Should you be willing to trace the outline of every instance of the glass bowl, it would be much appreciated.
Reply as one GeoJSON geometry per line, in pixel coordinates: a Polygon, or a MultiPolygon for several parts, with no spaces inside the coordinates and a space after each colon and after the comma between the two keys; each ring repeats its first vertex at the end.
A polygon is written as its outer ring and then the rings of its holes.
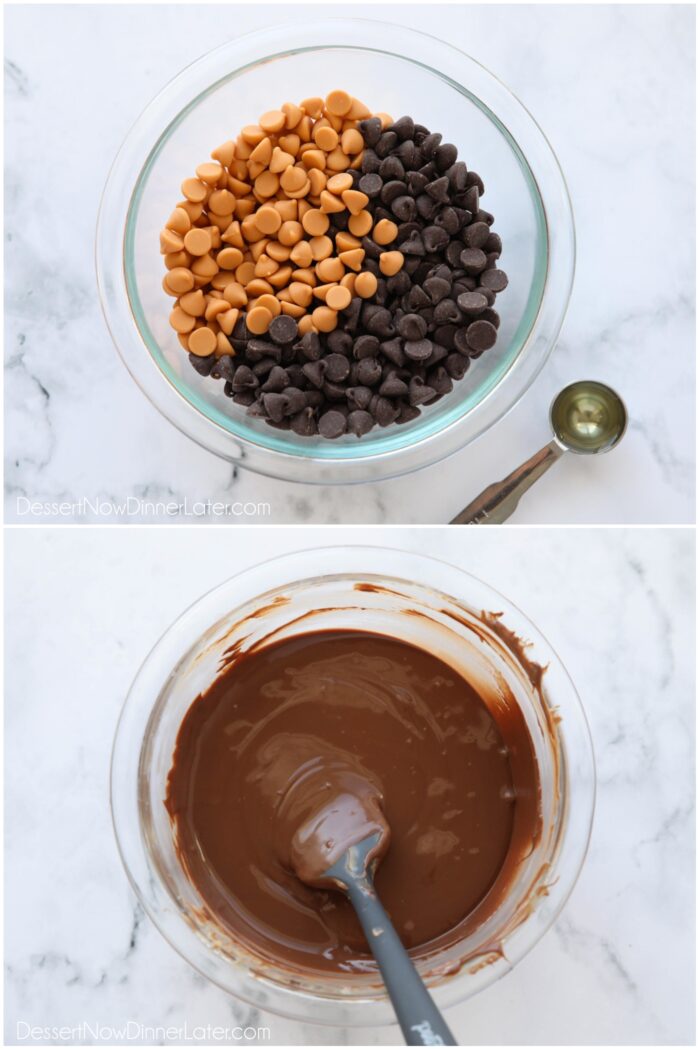
{"type": "Polygon", "coordinates": [[[575,689],[555,653],[534,626],[496,591],[451,565],[409,552],[369,547],[334,547],[287,554],[240,573],[197,601],[166,632],[143,663],[128,694],[116,732],[111,769],[112,813],[119,849],[129,878],[142,906],[171,945],[202,974],[229,993],[257,1007],[300,1020],[346,1026],[391,1024],[395,1017],[376,974],[337,975],[291,974],[252,957],[213,922],[177,858],[171,823],[163,801],[177,733],[188,706],[216,677],[223,654],[235,643],[244,649],[275,632],[276,639],[305,630],[311,615],[314,629],[357,628],[393,635],[425,647],[456,668],[486,696],[502,697],[506,686],[524,713],[533,742],[541,780],[543,832],[539,843],[522,862],[496,909],[469,937],[418,960],[419,970],[441,1008],[463,1000],[496,981],[533,947],[555,919],[575,885],[587,848],[594,804],[595,776],[589,730],[575,689]]]}
{"type": "Polygon", "coordinates": [[[98,283],[107,324],[126,367],[153,404],[185,434],[216,454],[258,472],[287,480],[328,484],[372,481],[414,470],[438,460],[470,442],[503,416],[527,390],[549,356],[563,322],[573,279],[575,249],[572,212],[565,182],[553,151],[535,121],[505,86],[476,61],[443,41],[403,27],[369,21],[339,19],[280,25],[227,42],[186,68],[151,103],[132,128],[111,169],[99,212],[96,252],[98,283]],[[360,440],[349,434],[335,441],[301,437],[269,427],[224,396],[222,384],[196,374],[168,322],[171,303],[160,286],[164,272],[158,234],[180,195],[180,184],[215,148],[272,107],[313,94],[323,96],[338,86],[350,90],[374,110],[398,116],[407,113],[458,146],[460,157],[486,181],[485,203],[505,244],[501,262],[511,283],[498,298],[501,325],[496,346],[474,362],[453,391],[408,424],[377,428],[360,440]]]}

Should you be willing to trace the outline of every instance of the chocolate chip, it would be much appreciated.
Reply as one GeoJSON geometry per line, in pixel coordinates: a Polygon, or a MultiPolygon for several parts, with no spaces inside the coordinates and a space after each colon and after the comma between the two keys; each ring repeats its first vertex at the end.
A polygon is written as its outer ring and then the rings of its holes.
{"type": "Polygon", "coordinates": [[[290,424],[292,431],[301,436],[308,437],[317,433],[317,425],[313,407],[306,407],[291,419],[290,424]]]}
{"type": "Polygon", "coordinates": [[[389,180],[394,179],[399,180],[403,180],[406,173],[403,165],[399,158],[393,155],[391,155],[382,160],[379,170],[379,176],[384,180],[389,180]]]}
{"type": "Polygon", "coordinates": [[[378,197],[383,186],[383,180],[379,173],[369,173],[361,176],[358,186],[359,190],[367,195],[371,199],[378,197]]]}
{"type": "Polygon", "coordinates": [[[497,330],[495,326],[484,320],[478,320],[469,325],[467,332],[467,341],[472,350],[482,351],[490,349],[495,343],[497,339],[497,330]]]}
{"type": "Polygon", "coordinates": [[[379,394],[388,397],[399,397],[405,395],[408,391],[408,385],[398,376],[396,372],[392,371],[383,382],[379,388],[379,394]]]}
{"type": "Polygon", "coordinates": [[[370,409],[380,427],[385,427],[391,424],[398,416],[399,410],[391,401],[384,397],[378,396],[371,401],[370,409]]]}
{"type": "Polygon", "coordinates": [[[357,386],[346,389],[346,393],[348,404],[354,408],[360,410],[366,409],[370,404],[373,394],[371,388],[367,386],[357,386]]]}
{"type": "Polygon", "coordinates": [[[445,171],[455,164],[458,154],[457,148],[453,144],[443,143],[436,150],[433,159],[436,166],[440,172],[445,171]]]}
{"type": "Polygon", "coordinates": [[[419,340],[423,338],[427,331],[427,324],[419,315],[413,313],[404,315],[399,321],[397,326],[399,334],[406,340],[419,340]]]}
{"type": "Polygon", "coordinates": [[[508,286],[508,279],[504,271],[497,269],[491,269],[482,274],[480,280],[480,285],[484,288],[494,292],[501,292],[508,286]]]}
{"type": "Polygon", "coordinates": [[[189,360],[193,368],[201,375],[206,377],[210,375],[213,366],[217,360],[214,354],[205,357],[201,357],[193,354],[189,354],[189,360]]]}
{"type": "Polygon", "coordinates": [[[436,252],[446,247],[449,243],[450,237],[446,230],[437,225],[427,226],[423,231],[422,236],[424,245],[429,252],[436,252]]]}
{"type": "Polygon", "coordinates": [[[410,221],[416,216],[416,203],[413,197],[408,195],[404,195],[396,198],[391,205],[391,209],[394,215],[402,221],[410,221]]]}
{"type": "Polygon", "coordinates": [[[460,294],[457,299],[457,303],[459,307],[465,314],[470,315],[480,314],[488,306],[486,297],[477,291],[468,291],[460,294]]]}
{"type": "Polygon", "coordinates": [[[349,376],[350,372],[350,363],[347,357],[341,354],[335,353],[331,353],[324,358],[326,367],[325,376],[326,380],[335,383],[341,382],[349,376]]]}
{"type": "Polygon", "coordinates": [[[433,317],[435,323],[440,325],[459,322],[462,318],[461,311],[455,302],[451,298],[446,298],[436,305],[433,317]]]}
{"type": "Polygon", "coordinates": [[[460,259],[461,265],[467,274],[478,274],[484,270],[487,261],[485,253],[480,249],[468,248],[461,252],[460,259]]]}
{"type": "Polygon", "coordinates": [[[405,141],[414,138],[415,130],[415,125],[413,119],[409,116],[402,116],[389,126],[388,130],[394,132],[400,141],[405,141]]]}
{"type": "Polygon", "coordinates": [[[433,349],[433,345],[431,341],[427,339],[421,339],[416,341],[407,341],[404,345],[404,352],[407,358],[411,361],[421,362],[426,360],[431,356],[433,349]]]}
{"type": "Polygon", "coordinates": [[[462,379],[468,368],[470,363],[469,358],[464,356],[459,353],[452,353],[447,356],[445,360],[445,368],[449,376],[454,380],[458,381],[462,379]]]}
{"type": "Polygon", "coordinates": [[[425,189],[426,193],[434,200],[447,205],[450,201],[449,192],[449,180],[445,175],[433,181],[428,183],[425,189]]]}
{"type": "Polygon", "coordinates": [[[409,383],[409,404],[412,406],[417,406],[431,400],[435,394],[435,390],[431,387],[427,386],[423,379],[418,376],[413,376],[409,383]]]}
{"type": "Polygon", "coordinates": [[[323,384],[326,366],[325,360],[319,360],[306,363],[303,367],[304,374],[308,380],[314,387],[321,388],[323,384]]]}
{"type": "Polygon", "coordinates": [[[361,166],[361,170],[363,174],[372,173],[378,173],[381,162],[380,158],[373,149],[367,148],[363,152],[361,166]]]}
{"type": "Polygon", "coordinates": [[[296,320],[292,317],[286,314],[281,314],[272,320],[267,331],[271,340],[278,345],[285,345],[293,343],[297,337],[298,333],[298,326],[296,320]]]}
{"type": "Polygon", "coordinates": [[[378,354],[380,343],[378,338],[373,335],[363,335],[356,338],[353,345],[353,357],[358,360],[369,357],[374,357],[378,354]]]}
{"type": "Polygon", "coordinates": [[[345,433],[347,426],[347,421],[345,416],[339,411],[335,409],[331,409],[319,417],[318,424],[318,431],[324,438],[331,439],[335,439],[345,433]]]}
{"type": "Polygon", "coordinates": [[[382,123],[379,117],[372,117],[360,121],[360,131],[367,146],[374,147],[379,140],[382,134],[382,123]]]}
{"type": "Polygon", "coordinates": [[[265,393],[262,398],[264,407],[270,419],[276,422],[281,422],[285,415],[286,403],[285,395],[281,393],[265,393]]]}
{"type": "Polygon", "coordinates": [[[299,350],[300,354],[305,360],[312,361],[318,360],[323,355],[323,349],[317,332],[307,332],[294,348],[299,350]]]}
{"type": "Polygon", "coordinates": [[[451,290],[451,286],[449,281],[439,277],[427,278],[423,286],[433,304],[437,303],[448,296],[451,290]]]}
{"type": "Polygon", "coordinates": [[[375,147],[375,152],[379,158],[386,158],[398,143],[398,136],[392,131],[384,131],[381,136],[375,147]]]}
{"type": "Polygon", "coordinates": [[[249,389],[256,389],[259,385],[259,381],[248,366],[241,364],[236,369],[232,382],[233,390],[237,392],[249,389]]]}
{"type": "Polygon", "coordinates": [[[261,390],[266,393],[280,393],[289,385],[290,381],[286,370],[280,366],[276,365],[271,369],[265,382],[261,387],[261,390]]]}
{"type": "Polygon", "coordinates": [[[470,248],[483,248],[486,244],[490,235],[490,230],[488,225],[482,222],[476,222],[465,228],[464,235],[464,242],[470,248]]]}
{"type": "Polygon", "coordinates": [[[229,381],[233,379],[235,369],[232,357],[225,355],[216,360],[211,369],[210,374],[214,379],[229,381]]]}
{"type": "Polygon", "coordinates": [[[359,361],[356,367],[355,374],[357,378],[357,383],[362,386],[374,386],[381,378],[382,371],[381,366],[375,358],[368,358],[359,361]]]}

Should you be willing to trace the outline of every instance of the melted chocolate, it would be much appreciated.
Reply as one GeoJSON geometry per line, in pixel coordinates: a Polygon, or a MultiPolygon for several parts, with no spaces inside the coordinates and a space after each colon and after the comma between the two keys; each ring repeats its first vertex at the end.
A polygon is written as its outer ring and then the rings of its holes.
{"type": "Polygon", "coordinates": [[[323,885],[322,873],[350,843],[378,830],[376,888],[406,946],[419,956],[464,938],[489,916],[507,892],[518,865],[540,833],[539,780],[531,740],[518,704],[501,701],[493,712],[464,677],[430,653],[391,637],[354,631],[321,631],[270,644],[230,662],[209,689],[192,704],[180,727],[165,800],[172,819],[181,862],[211,913],[236,941],[263,960],[309,972],[366,971],[374,966],[350,903],[338,892],[323,885]]]}

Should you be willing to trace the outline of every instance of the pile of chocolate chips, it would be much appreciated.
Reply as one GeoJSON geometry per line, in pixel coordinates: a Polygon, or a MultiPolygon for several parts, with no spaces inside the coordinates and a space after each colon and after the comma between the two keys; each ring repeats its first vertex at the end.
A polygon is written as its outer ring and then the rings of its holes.
{"type": "MultiPolygon", "coordinates": [[[[300,338],[294,318],[278,315],[263,338],[252,335],[241,316],[230,338],[236,357],[189,357],[198,373],[224,380],[226,394],[274,427],[291,430],[298,435],[337,438],[346,432],[360,437],[375,427],[410,422],[420,414],[420,406],[437,402],[465,375],[471,361],[495,345],[500,318],[493,308],[497,294],[508,285],[506,274],[496,266],[501,252],[501,238],[491,231],[493,216],[479,207],[484,188],[481,178],[458,159],[457,148],[405,115],[384,130],[378,117],[365,120],[360,125],[365,144],[361,170],[351,172],[355,186],[370,198],[367,207],[376,222],[385,217],[399,226],[394,243],[380,247],[368,237],[363,238],[364,264],[378,279],[377,291],[371,299],[353,298],[348,308],[339,314],[339,326],[329,334],[308,333],[300,338]],[[399,249],[405,257],[404,267],[395,276],[383,277],[378,262],[381,251],[399,249]]],[[[334,229],[346,229],[348,215],[330,215],[334,229]]]]}

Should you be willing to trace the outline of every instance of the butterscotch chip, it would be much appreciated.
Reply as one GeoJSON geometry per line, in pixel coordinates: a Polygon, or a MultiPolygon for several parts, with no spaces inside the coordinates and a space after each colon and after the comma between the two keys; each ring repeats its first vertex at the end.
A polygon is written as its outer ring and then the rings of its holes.
{"type": "Polygon", "coordinates": [[[325,303],[326,297],[330,289],[336,286],[335,283],[327,283],[322,285],[318,285],[313,288],[313,297],[325,303]]]}
{"type": "Polygon", "coordinates": [[[184,250],[167,254],[162,258],[167,269],[171,270],[178,267],[189,267],[192,262],[192,256],[184,250]]]}
{"type": "Polygon", "coordinates": [[[282,314],[293,317],[296,319],[301,318],[306,313],[305,308],[296,304],[287,302],[281,302],[281,310],[282,314]]]}
{"type": "Polygon", "coordinates": [[[319,262],[329,257],[333,251],[333,243],[329,237],[325,236],[314,237],[309,240],[309,245],[311,250],[313,261],[319,262]]]}
{"type": "Polygon", "coordinates": [[[385,219],[381,219],[375,226],[372,234],[372,238],[376,244],[382,246],[390,243],[394,241],[398,234],[398,226],[390,220],[385,219]]]}
{"type": "Polygon", "coordinates": [[[310,182],[308,177],[299,190],[287,190],[286,192],[288,197],[295,199],[300,199],[308,195],[310,188],[310,182]]]}
{"type": "Polygon", "coordinates": [[[315,168],[321,170],[325,169],[326,165],[326,155],[321,149],[310,149],[303,152],[301,159],[306,168],[315,168]]]}
{"type": "Polygon", "coordinates": [[[233,275],[229,272],[221,270],[211,278],[210,284],[212,291],[216,291],[222,295],[224,290],[231,281],[233,275]]]}
{"type": "Polygon", "coordinates": [[[194,228],[185,235],[184,242],[184,246],[189,253],[194,256],[204,256],[211,250],[212,244],[212,238],[209,230],[201,228],[194,228]]]}
{"type": "Polygon", "coordinates": [[[188,343],[189,335],[181,333],[177,332],[177,338],[181,346],[189,353],[189,347],[188,343]]]}
{"type": "Polygon", "coordinates": [[[352,297],[350,290],[348,288],[337,285],[328,291],[325,301],[327,306],[336,311],[346,309],[350,304],[352,297]]]}
{"type": "Polygon", "coordinates": [[[316,331],[311,314],[305,314],[298,320],[298,328],[299,334],[303,336],[309,332],[316,331]]]}
{"type": "Polygon", "coordinates": [[[344,153],[340,147],[338,147],[326,155],[326,168],[335,172],[344,172],[350,165],[350,158],[344,153]]]}
{"type": "Polygon", "coordinates": [[[344,191],[352,189],[353,184],[353,180],[351,175],[347,173],[333,174],[327,181],[326,187],[332,194],[341,195],[344,191]]]}
{"type": "Polygon", "coordinates": [[[218,263],[208,254],[195,259],[191,266],[191,270],[196,276],[210,278],[214,276],[219,271],[218,263]]]}
{"type": "MultiPolygon", "coordinates": [[[[244,127],[241,131],[240,139],[245,143],[255,146],[266,137],[266,133],[262,127],[258,125],[249,125],[244,127]]],[[[242,156],[239,147],[239,143],[237,143],[237,155],[242,156]]]]}
{"type": "Polygon", "coordinates": [[[291,130],[295,128],[303,116],[303,109],[292,103],[286,103],[281,107],[285,117],[285,124],[286,128],[291,130]]]}
{"type": "Polygon", "coordinates": [[[295,160],[294,156],[275,146],[269,164],[269,170],[274,173],[280,173],[287,169],[289,166],[293,165],[295,160]]]}
{"type": "Polygon", "coordinates": [[[208,212],[223,216],[231,215],[235,207],[236,199],[233,193],[226,189],[220,189],[212,192],[207,203],[208,212]]]}
{"type": "Polygon", "coordinates": [[[361,241],[355,236],[345,231],[337,231],[335,238],[335,244],[338,251],[345,251],[361,247],[361,241]]]}
{"type": "Polygon", "coordinates": [[[192,316],[196,317],[204,315],[206,306],[204,295],[200,289],[186,293],[179,300],[179,307],[186,313],[192,316]]]}
{"type": "Polygon", "coordinates": [[[272,314],[265,308],[256,306],[246,314],[246,324],[248,328],[253,334],[260,335],[264,334],[267,330],[272,320],[272,314]]]}
{"type": "Polygon", "coordinates": [[[364,141],[360,132],[356,129],[348,129],[343,132],[340,141],[343,152],[348,155],[354,155],[361,152],[364,148],[364,141]]]}
{"type": "Polygon", "coordinates": [[[314,287],[317,283],[316,276],[313,270],[306,268],[299,268],[294,271],[292,275],[295,281],[302,282],[314,287]]]}
{"type": "Polygon", "coordinates": [[[236,216],[241,220],[253,213],[255,211],[257,204],[255,198],[245,198],[237,201],[236,208],[236,216]]]}
{"type": "Polygon", "coordinates": [[[165,255],[181,251],[184,245],[183,238],[177,233],[169,229],[163,229],[160,235],[160,247],[161,253],[165,255]]]}
{"type": "MultiPolygon", "coordinates": [[[[223,330],[220,330],[216,337],[217,343],[215,351],[217,358],[224,356],[232,356],[236,353],[223,330]]],[[[238,314],[238,311],[231,311],[237,314],[238,314]]]]}
{"type": "Polygon", "coordinates": [[[209,327],[202,327],[193,332],[189,337],[188,344],[190,352],[198,356],[208,356],[215,351],[217,343],[216,335],[209,327]]]}
{"type": "Polygon", "coordinates": [[[293,281],[289,286],[289,291],[292,301],[299,306],[306,307],[311,303],[313,296],[313,292],[310,286],[302,282],[293,281]]]}
{"type": "Polygon", "coordinates": [[[317,209],[310,209],[304,215],[302,219],[302,225],[305,231],[312,236],[320,236],[326,233],[330,225],[330,221],[328,215],[317,209]]]}
{"type": "Polygon", "coordinates": [[[343,192],[341,196],[343,202],[351,215],[357,215],[364,209],[369,202],[368,196],[360,191],[351,189],[343,192]]]}
{"type": "Polygon", "coordinates": [[[171,312],[169,316],[170,325],[179,333],[188,333],[193,330],[195,323],[195,317],[187,313],[180,307],[177,306],[171,312]]]}
{"type": "Polygon", "coordinates": [[[375,294],[377,287],[377,279],[375,275],[368,271],[357,274],[354,289],[357,295],[362,298],[368,298],[375,294]]]}
{"type": "Polygon", "coordinates": [[[203,182],[209,185],[215,185],[218,181],[223,171],[222,165],[217,162],[212,161],[200,165],[195,169],[197,177],[203,182]]]}
{"type": "Polygon", "coordinates": [[[217,320],[222,332],[230,336],[240,315],[239,309],[235,308],[231,308],[225,313],[218,316],[217,320]]]}
{"type": "Polygon", "coordinates": [[[207,198],[209,191],[208,187],[201,181],[195,178],[188,178],[183,181],[181,188],[183,195],[189,201],[196,203],[201,203],[207,198]]]}
{"type": "Polygon", "coordinates": [[[325,189],[320,195],[320,207],[323,212],[330,213],[336,213],[344,211],[346,207],[341,198],[325,189]]]}
{"type": "Polygon", "coordinates": [[[249,299],[258,297],[272,292],[273,288],[272,284],[266,279],[258,277],[254,277],[246,286],[246,293],[249,299]]]}
{"type": "Polygon", "coordinates": [[[306,173],[303,169],[296,166],[291,166],[286,169],[280,177],[280,184],[287,193],[298,191],[308,180],[306,173]]]}
{"type": "Polygon", "coordinates": [[[251,185],[246,181],[233,177],[229,177],[228,182],[229,188],[236,198],[242,198],[251,192],[251,185]]]}
{"type": "Polygon", "coordinates": [[[234,160],[235,150],[235,144],[231,139],[224,143],[211,152],[212,159],[219,161],[224,167],[228,168],[234,160]]]}
{"type": "Polygon", "coordinates": [[[286,114],[281,110],[272,110],[267,112],[260,118],[259,123],[265,132],[270,133],[276,133],[280,131],[285,127],[286,121],[286,114]]]}
{"type": "Polygon", "coordinates": [[[194,277],[189,269],[182,267],[177,267],[169,270],[164,279],[168,289],[172,294],[181,295],[191,290],[194,286],[194,277]]]}
{"type": "Polygon", "coordinates": [[[313,260],[313,256],[311,247],[308,241],[304,240],[295,245],[292,249],[290,255],[290,259],[299,267],[304,268],[309,266],[313,260]]]}
{"type": "Polygon", "coordinates": [[[326,95],[325,105],[327,110],[332,114],[338,116],[342,116],[346,114],[350,111],[353,101],[352,97],[346,92],[342,90],[335,90],[326,95]]]}
{"type": "Polygon", "coordinates": [[[353,249],[339,253],[339,258],[347,268],[357,271],[359,271],[365,256],[365,250],[361,249],[353,249]]]}
{"type": "Polygon", "coordinates": [[[296,157],[299,151],[301,145],[301,141],[298,135],[294,133],[290,133],[279,138],[279,148],[294,157],[296,157]]]}
{"type": "Polygon", "coordinates": [[[340,282],[341,286],[347,288],[350,292],[352,296],[355,292],[355,286],[358,274],[353,273],[346,273],[340,282]]]}
{"type": "Polygon", "coordinates": [[[381,121],[383,130],[393,123],[393,117],[389,114],[383,112],[379,112],[374,115],[381,121]]]}
{"type": "Polygon", "coordinates": [[[262,172],[255,180],[254,185],[254,189],[260,196],[268,198],[273,196],[278,191],[280,183],[279,176],[268,170],[262,172]]]}
{"type": "Polygon", "coordinates": [[[210,299],[206,306],[205,315],[205,319],[208,321],[212,321],[219,315],[226,312],[230,307],[227,301],[222,299],[210,299]]]}
{"type": "Polygon", "coordinates": [[[339,282],[344,275],[345,271],[344,265],[338,257],[328,258],[319,262],[316,267],[316,272],[319,278],[325,282],[339,282]]]}
{"type": "Polygon", "coordinates": [[[270,284],[275,288],[285,287],[291,278],[292,274],[292,267],[288,265],[280,266],[280,268],[272,275],[270,275],[268,279],[270,284]]]}
{"type": "Polygon", "coordinates": [[[225,300],[229,302],[232,307],[242,307],[246,305],[248,300],[246,292],[242,284],[232,281],[224,289],[223,294],[225,300]]]}
{"type": "Polygon", "coordinates": [[[267,255],[263,254],[257,261],[255,267],[255,276],[265,278],[269,277],[279,269],[279,263],[268,257],[267,255]]]}
{"type": "Polygon", "coordinates": [[[243,261],[243,253],[237,248],[230,247],[222,249],[217,255],[216,258],[217,263],[222,270],[235,270],[238,265],[243,261]]]}
{"type": "Polygon", "coordinates": [[[330,126],[325,127],[317,125],[314,129],[312,134],[315,142],[322,150],[328,152],[334,149],[338,144],[339,140],[338,133],[330,126]]]}
{"type": "Polygon", "coordinates": [[[176,207],[169,218],[165,225],[169,229],[173,231],[177,234],[184,235],[190,228],[192,224],[189,216],[186,210],[180,207],[176,207]]]}
{"type": "Polygon", "coordinates": [[[296,221],[298,217],[298,212],[299,202],[296,200],[289,200],[281,199],[274,202],[274,207],[281,217],[282,221],[296,221]]]}
{"type": "Polygon", "coordinates": [[[242,235],[240,223],[235,219],[222,233],[221,238],[223,242],[242,249],[245,247],[244,241],[242,235]]]}
{"type": "Polygon", "coordinates": [[[236,268],[235,273],[236,281],[244,286],[245,286],[255,277],[254,272],[255,268],[253,263],[245,260],[240,266],[236,268]]]}
{"type": "Polygon", "coordinates": [[[320,193],[325,189],[327,179],[325,173],[319,169],[313,168],[308,171],[308,178],[310,186],[309,195],[313,197],[319,197],[320,193]]]}
{"type": "Polygon", "coordinates": [[[373,220],[372,215],[367,211],[361,211],[356,215],[351,215],[348,221],[348,228],[350,233],[358,237],[366,236],[372,228],[373,220]]]}
{"type": "Polygon", "coordinates": [[[262,240],[257,241],[250,246],[249,251],[250,256],[254,262],[257,262],[262,255],[265,254],[269,242],[267,238],[260,239],[262,240]]]}
{"type": "Polygon", "coordinates": [[[258,229],[264,234],[275,234],[279,229],[282,224],[282,217],[273,205],[268,204],[261,207],[255,214],[255,223],[258,229]]]}
{"type": "Polygon", "coordinates": [[[180,208],[186,212],[189,217],[191,223],[195,222],[202,216],[203,210],[203,205],[190,200],[184,200],[178,203],[177,208],[180,208]]]}
{"type": "Polygon", "coordinates": [[[266,251],[269,257],[278,263],[285,262],[289,259],[291,252],[291,248],[287,246],[283,245],[276,241],[270,241],[267,246],[266,251]]]}
{"type": "Polygon", "coordinates": [[[337,313],[333,310],[326,306],[320,306],[315,309],[311,315],[313,323],[318,330],[322,332],[329,332],[333,330],[337,327],[338,319],[337,313]]]}
{"type": "Polygon", "coordinates": [[[268,310],[273,317],[278,316],[282,310],[279,302],[275,295],[267,293],[259,297],[256,304],[256,308],[262,308],[268,310]]]}
{"type": "Polygon", "coordinates": [[[255,146],[250,155],[248,163],[249,172],[253,165],[258,165],[266,166],[270,160],[273,152],[273,146],[270,138],[266,136],[255,146]]]}
{"type": "Polygon", "coordinates": [[[367,106],[356,98],[353,98],[350,109],[345,115],[345,119],[361,120],[371,117],[371,112],[367,106]]]}
{"type": "Polygon", "coordinates": [[[383,275],[388,276],[392,276],[399,272],[404,263],[404,255],[399,251],[382,252],[379,261],[379,266],[383,275]]]}
{"type": "Polygon", "coordinates": [[[321,116],[323,109],[323,99],[320,97],[310,97],[301,101],[301,107],[305,114],[315,119],[321,116]]]}
{"type": "Polygon", "coordinates": [[[292,246],[302,239],[304,231],[302,224],[297,221],[287,221],[282,224],[278,233],[277,238],[282,245],[288,246],[292,246]]]}

